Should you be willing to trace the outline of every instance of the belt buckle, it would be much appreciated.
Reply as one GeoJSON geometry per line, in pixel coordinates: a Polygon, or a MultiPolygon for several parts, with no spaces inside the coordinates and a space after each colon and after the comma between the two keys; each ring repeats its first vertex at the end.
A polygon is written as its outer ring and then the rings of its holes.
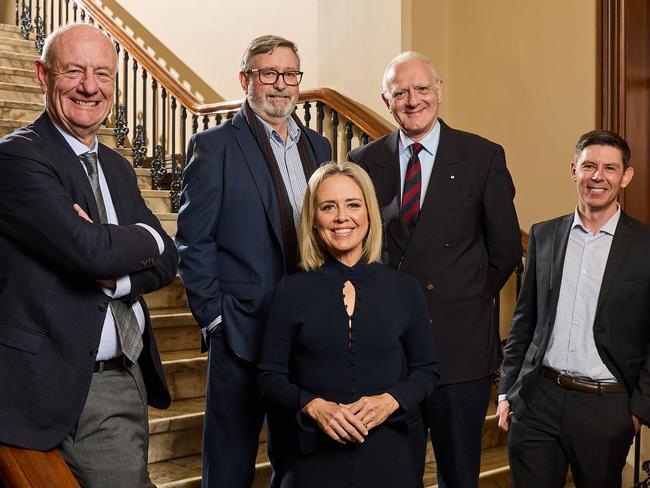
{"type": "Polygon", "coordinates": [[[557,385],[563,387],[562,380],[563,377],[567,377],[568,379],[568,375],[564,372],[559,372],[556,378],[556,381],[557,385]]]}

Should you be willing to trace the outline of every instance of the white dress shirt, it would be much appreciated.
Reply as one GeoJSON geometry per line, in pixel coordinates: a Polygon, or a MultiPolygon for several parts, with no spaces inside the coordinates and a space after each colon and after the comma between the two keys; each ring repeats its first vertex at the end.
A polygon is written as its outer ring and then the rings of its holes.
{"type": "MultiPolygon", "coordinates": [[[[425,198],[439,144],[440,136],[440,122],[436,120],[436,123],[432,130],[424,137],[419,142],[423,147],[419,154],[419,158],[421,169],[421,185],[420,208],[422,208],[425,198]]],[[[403,190],[408,163],[411,157],[411,151],[410,146],[415,142],[408,138],[400,129],[399,134],[399,139],[398,150],[400,166],[400,203],[402,200],[403,190]]]]}

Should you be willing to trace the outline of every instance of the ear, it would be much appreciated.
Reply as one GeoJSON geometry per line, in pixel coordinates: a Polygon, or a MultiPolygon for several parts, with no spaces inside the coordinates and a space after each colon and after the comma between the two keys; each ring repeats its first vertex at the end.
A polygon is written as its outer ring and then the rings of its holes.
{"type": "Polygon", "coordinates": [[[442,79],[439,79],[438,82],[436,89],[437,98],[438,100],[438,104],[442,103],[444,91],[444,83],[442,79]]]}
{"type": "Polygon", "coordinates": [[[621,188],[624,188],[628,186],[628,185],[631,181],[634,175],[634,169],[630,166],[629,166],[625,169],[621,183],[621,188]]]}
{"type": "Polygon", "coordinates": [[[248,76],[244,71],[240,71],[239,74],[239,78],[241,86],[245,94],[246,93],[248,92],[248,76]]]}
{"type": "Polygon", "coordinates": [[[577,181],[576,170],[577,168],[576,163],[574,160],[569,163],[570,165],[570,171],[571,177],[574,182],[577,181]]]}
{"type": "Polygon", "coordinates": [[[45,67],[40,59],[35,60],[35,71],[37,78],[38,83],[42,93],[47,94],[47,72],[45,67]]]}

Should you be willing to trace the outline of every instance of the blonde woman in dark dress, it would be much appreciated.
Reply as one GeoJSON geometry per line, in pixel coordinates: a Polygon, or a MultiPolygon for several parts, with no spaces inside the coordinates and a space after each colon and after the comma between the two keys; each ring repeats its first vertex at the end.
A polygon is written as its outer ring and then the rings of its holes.
{"type": "Polygon", "coordinates": [[[381,266],[382,231],[380,215],[372,183],[364,170],[351,162],[323,164],[310,178],[303,208],[299,240],[303,272],[284,278],[276,288],[267,325],[261,361],[259,383],[267,405],[274,475],[272,486],[278,488],[398,487],[403,488],[420,487],[414,456],[409,440],[409,429],[418,424],[419,404],[434,389],[438,376],[437,366],[424,296],[415,278],[381,266]]]}

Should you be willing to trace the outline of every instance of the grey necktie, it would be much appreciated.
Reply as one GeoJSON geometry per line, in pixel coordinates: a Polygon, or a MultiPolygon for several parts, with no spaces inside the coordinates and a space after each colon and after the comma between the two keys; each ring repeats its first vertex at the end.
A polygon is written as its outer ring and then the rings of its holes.
{"type": "MultiPolygon", "coordinates": [[[[138,323],[132,308],[120,300],[116,299],[111,301],[111,311],[113,315],[124,355],[132,362],[136,362],[143,347],[142,339],[138,323]]],[[[88,152],[79,156],[87,169],[88,176],[95,198],[99,212],[101,223],[108,223],[107,216],[98,178],[97,155],[93,152],[88,152]]]]}

